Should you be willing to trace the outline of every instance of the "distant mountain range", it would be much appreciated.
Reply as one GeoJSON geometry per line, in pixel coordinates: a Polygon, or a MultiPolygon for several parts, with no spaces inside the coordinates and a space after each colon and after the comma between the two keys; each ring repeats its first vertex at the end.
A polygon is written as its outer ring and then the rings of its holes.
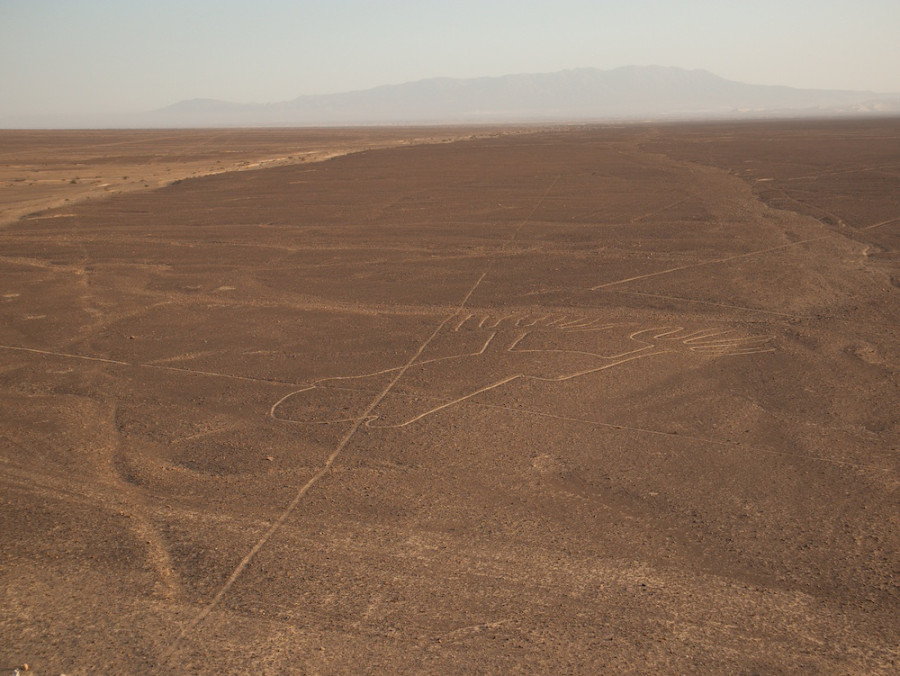
{"type": "Polygon", "coordinates": [[[782,86],[751,85],[728,80],[706,71],[654,66],[631,66],[607,70],[584,68],[544,74],[525,74],[469,79],[436,78],[339,94],[304,96],[285,102],[262,104],[242,104],[209,99],[190,99],[150,113],[119,118],[112,126],[173,127],[365,125],[467,123],[585,122],[610,120],[715,119],[823,116],[900,115],[900,95],[858,91],[800,89],[782,86]]]}

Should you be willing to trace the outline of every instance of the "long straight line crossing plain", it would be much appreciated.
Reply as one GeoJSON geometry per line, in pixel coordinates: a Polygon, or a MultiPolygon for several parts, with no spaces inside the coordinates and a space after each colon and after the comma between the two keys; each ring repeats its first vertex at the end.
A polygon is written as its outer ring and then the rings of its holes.
{"type": "MultiPolygon", "coordinates": [[[[177,651],[183,639],[199,625],[222,600],[252,560],[293,512],[304,496],[319,480],[329,472],[333,464],[364,422],[366,422],[372,412],[384,399],[405,374],[416,362],[429,345],[447,324],[462,311],[489,271],[491,263],[471,286],[453,313],[446,316],[423,342],[411,357],[354,421],[320,470],[309,479],[297,492],[293,499],[239,563],[213,598],[181,631],[163,654],[163,660],[168,661],[177,651]]],[[[507,243],[512,243],[520,231],[541,206],[559,180],[558,174],[541,196],[527,217],[520,222],[508,238],[507,243]]]]}
{"type": "Polygon", "coordinates": [[[801,240],[782,245],[757,250],[740,254],[698,262],[659,271],[617,280],[596,285],[589,289],[594,291],[632,282],[690,269],[752,257],[826,239],[830,235],[825,235],[818,237],[801,240]]]}
{"type": "MultiPolygon", "coordinates": [[[[220,602],[239,577],[246,567],[293,512],[303,497],[322,477],[326,475],[337,458],[345,448],[361,425],[420,356],[434,338],[455,314],[445,317],[383,390],[374,398],[366,409],[354,422],[328,458],[322,468],[307,481],[298,491],[290,503],[243,558],[210,602],[185,626],[163,654],[163,660],[168,661],[177,650],[183,638],[199,625],[220,602]]],[[[463,308],[484,277],[483,273],[469,290],[458,307],[458,312],[463,308]]]]}

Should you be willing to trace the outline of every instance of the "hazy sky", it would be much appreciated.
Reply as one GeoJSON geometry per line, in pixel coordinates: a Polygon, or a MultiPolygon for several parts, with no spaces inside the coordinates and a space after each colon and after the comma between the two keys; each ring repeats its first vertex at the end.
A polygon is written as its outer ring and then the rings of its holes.
{"type": "Polygon", "coordinates": [[[900,92],[900,0],[444,0],[0,0],[0,115],[22,115],[145,111],[189,98],[206,97],[242,102],[283,101],[305,94],[331,93],[438,76],[471,77],[559,70],[578,67],[612,68],[625,65],[659,65],[706,69],[724,77],[750,83],[900,92]]]}

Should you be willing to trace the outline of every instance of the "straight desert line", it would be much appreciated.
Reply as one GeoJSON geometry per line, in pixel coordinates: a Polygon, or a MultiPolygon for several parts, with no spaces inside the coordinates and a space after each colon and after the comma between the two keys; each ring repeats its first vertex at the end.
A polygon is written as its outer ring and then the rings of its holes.
{"type": "Polygon", "coordinates": [[[880,227],[881,226],[891,224],[900,221],[900,217],[897,217],[867,226],[860,228],[862,230],[868,230],[880,227]]]}
{"type": "Polygon", "coordinates": [[[230,374],[217,372],[162,365],[150,362],[144,363],[137,363],[92,356],[18,346],[0,345],[0,350],[18,351],[54,357],[102,363],[133,368],[142,368],[219,378],[276,385],[286,385],[297,386],[298,383],[230,374]]]}
{"type": "MultiPolygon", "coordinates": [[[[470,299],[490,270],[493,260],[470,288],[453,312],[444,318],[381,392],[376,396],[365,410],[356,418],[348,431],[328,458],[322,468],[303,485],[289,504],[240,562],[209,604],[204,607],[181,631],[162,656],[164,662],[169,661],[179,647],[182,640],[198,626],[220,602],[252,560],[291,514],[305,494],[326,474],[362,424],[412,366],[442,329],[463,310],[470,299]]],[[[514,241],[520,232],[538,210],[561,177],[557,175],[529,213],[513,231],[501,251],[514,241]]]]}
{"type": "Polygon", "coordinates": [[[487,273],[485,271],[472,286],[454,313],[444,318],[387,385],[372,401],[363,413],[355,419],[351,427],[328,458],[322,468],[299,489],[294,498],[240,562],[209,604],[204,607],[187,626],[185,626],[163,655],[163,660],[168,661],[178,648],[183,638],[196,628],[220,602],[252,560],[291,514],[304,496],[330,469],[362,424],[421,355],[434,338],[457,313],[462,310],[487,273]]]}
{"type": "Polygon", "coordinates": [[[817,237],[798,241],[778,246],[744,253],[721,258],[708,260],[667,269],[659,271],[618,280],[597,285],[589,288],[593,291],[617,285],[663,275],[683,270],[750,257],[817,241],[828,238],[830,234],[817,237]]]}

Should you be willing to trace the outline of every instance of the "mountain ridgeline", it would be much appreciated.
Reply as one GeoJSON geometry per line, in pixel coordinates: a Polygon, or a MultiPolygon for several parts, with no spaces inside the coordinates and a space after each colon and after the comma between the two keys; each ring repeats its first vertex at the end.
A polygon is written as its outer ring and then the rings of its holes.
{"type": "Polygon", "coordinates": [[[544,74],[525,74],[469,79],[436,78],[338,94],[303,96],[284,102],[264,104],[242,104],[206,99],[187,100],[147,115],[145,122],[153,126],[294,126],[317,125],[564,122],[649,119],[706,119],[747,117],[888,114],[900,112],[900,95],[887,95],[870,92],[796,89],[782,86],[750,85],[724,79],[707,71],[653,66],[633,66],[607,70],[584,68],[544,74]]]}

